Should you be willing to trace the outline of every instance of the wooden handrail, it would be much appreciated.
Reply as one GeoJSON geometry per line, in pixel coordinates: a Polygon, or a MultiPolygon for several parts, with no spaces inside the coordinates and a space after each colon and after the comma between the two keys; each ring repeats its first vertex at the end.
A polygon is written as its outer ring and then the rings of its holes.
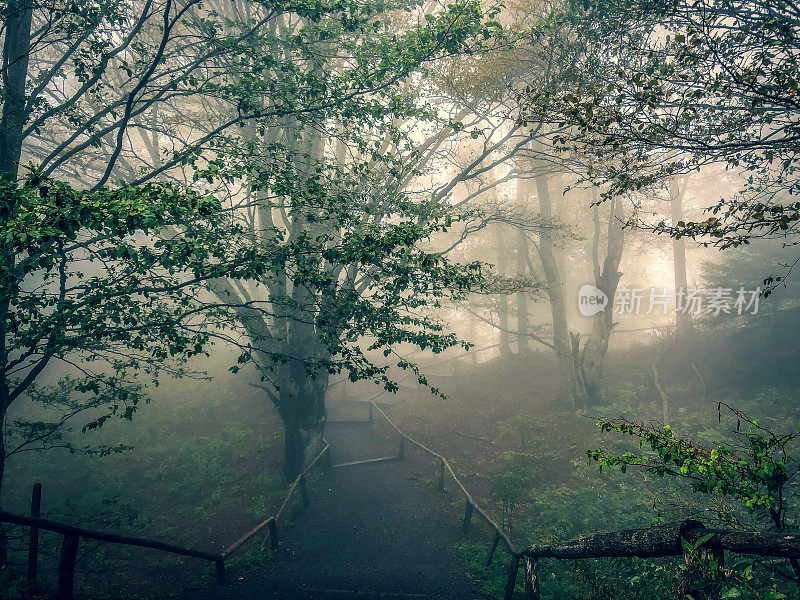
{"type": "Polygon", "coordinates": [[[269,528],[271,535],[273,548],[277,547],[276,526],[278,520],[281,516],[288,503],[301,481],[311,469],[322,457],[325,453],[330,451],[330,445],[323,437],[324,447],[320,452],[303,471],[295,479],[289,489],[278,511],[274,516],[270,516],[222,551],[221,555],[224,559],[228,557],[265,527],[269,528]]]}
{"type": "Polygon", "coordinates": [[[64,535],[69,535],[113,543],[148,548],[185,556],[198,558],[214,562],[218,561],[223,557],[220,555],[186,548],[149,539],[120,535],[81,528],[48,519],[25,516],[0,510],[0,521],[30,527],[35,527],[64,535]]]}
{"type": "Polygon", "coordinates": [[[553,544],[534,545],[522,551],[522,555],[539,558],[578,559],[614,557],[629,557],[652,558],[678,555],[683,553],[681,541],[689,532],[703,527],[702,523],[694,520],[671,523],[643,528],[602,533],[584,536],[565,542],[553,544]]]}
{"type": "MultiPolygon", "coordinates": [[[[408,435],[397,426],[376,403],[370,401],[370,405],[374,407],[396,432],[404,439],[440,461],[444,468],[450,475],[453,480],[464,495],[468,506],[473,510],[494,530],[496,534],[506,547],[509,553],[513,556],[519,555],[512,542],[507,535],[500,527],[473,498],[455,473],[448,460],[444,457],[408,435]]],[[[468,509],[465,521],[465,528],[468,527],[470,509],[468,509]]]]}
{"type": "Polygon", "coordinates": [[[649,558],[675,556],[685,553],[681,539],[696,544],[702,540],[704,549],[719,553],[727,550],[737,553],[782,558],[800,558],[800,534],[762,533],[712,529],[705,528],[701,522],[689,520],[644,528],[589,535],[558,544],[544,544],[531,546],[521,551],[517,551],[508,536],[475,501],[457,476],[446,458],[411,437],[398,427],[376,403],[368,401],[372,410],[377,410],[386,421],[401,437],[401,444],[405,440],[441,462],[439,489],[443,488],[444,472],[448,472],[466,499],[463,531],[467,532],[472,512],[477,512],[495,532],[486,563],[491,563],[498,542],[503,541],[511,556],[505,588],[505,599],[510,600],[514,592],[519,567],[522,562],[525,568],[525,600],[539,600],[538,562],[540,558],[551,558],[568,560],[613,557],[636,557],[649,558]]]}
{"type": "MultiPolygon", "coordinates": [[[[689,520],[644,528],[589,535],[562,543],[532,546],[522,551],[525,569],[525,600],[539,600],[540,596],[538,573],[539,558],[571,559],[585,559],[627,557],[637,557],[648,558],[687,555],[687,560],[697,560],[683,548],[682,539],[695,546],[702,542],[703,551],[711,551],[711,556],[721,565],[725,549],[736,553],[781,558],[800,558],[800,534],[792,534],[769,532],[747,532],[706,528],[698,521],[689,520]]],[[[505,592],[506,599],[510,600],[513,594],[520,557],[516,557],[510,566],[505,592]]],[[[708,560],[701,553],[698,560],[708,560]]]]}
{"type": "Polygon", "coordinates": [[[324,454],[330,450],[329,444],[325,440],[325,445],[323,449],[304,470],[303,472],[299,474],[290,487],[290,488],[285,499],[274,517],[276,522],[280,518],[283,512],[295,490],[307,473],[320,459],[324,454]]]}
{"type": "Polygon", "coordinates": [[[275,521],[275,517],[270,516],[234,542],[228,547],[222,551],[221,555],[225,558],[229,556],[266,526],[275,521]]]}
{"type": "Polygon", "coordinates": [[[80,538],[84,538],[125,545],[148,548],[180,555],[207,560],[215,564],[217,583],[225,584],[225,571],[224,556],[186,548],[149,539],[115,534],[86,529],[39,517],[20,515],[0,510],[0,521],[54,532],[63,535],[58,571],[58,600],[74,600],[74,572],[79,542],[80,538]]]}
{"type": "MultiPolygon", "coordinates": [[[[59,567],[59,600],[73,600],[74,571],[79,539],[84,538],[125,545],[148,548],[184,556],[203,559],[215,563],[217,583],[225,584],[225,559],[266,526],[269,530],[273,548],[277,549],[277,534],[276,521],[282,514],[296,489],[300,487],[304,505],[308,505],[308,494],[304,479],[309,471],[331,448],[323,437],[324,447],[309,465],[295,479],[275,516],[271,516],[244,535],[219,554],[200,551],[149,539],[103,532],[82,528],[35,516],[25,516],[0,510],[0,522],[8,523],[30,527],[32,531],[42,529],[54,532],[64,536],[59,567]]],[[[35,582],[35,561],[32,573],[30,563],[28,577],[35,582]]],[[[32,535],[31,540],[39,538],[32,535]]],[[[35,557],[34,553],[30,552],[31,557],[35,557]]],[[[37,485],[34,489],[42,489],[37,485]]],[[[29,558],[29,562],[36,558],[29,558]]]]}
{"type": "MultiPolygon", "coordinates": [[[[474,499],[457,476],[446,458],[413,438],[400,429],[376,403],[369,401],[370,411],[377,410],[390,426],[402,437],[398,458],[403,456],[402,447],[406,440],[439,461],[441,466],[439,485],[441,490],[446,470],[466,498],[464,532],[468,530],[472,513],[476,511],[495,532],[487,561],[491,562],[497,544],[502,540],[511,556],[505,592],[506,600],[513,596],[520,561],[525,561],[525,597],[529,600],[539,600],[538,564],[540,557],[571,560],[613,557],[634,557],[651,558],[685,554],[682,539],[694,544],[702,541],[702,547],[720,554],[726,550],[738,553],[780,558],[800,558],[800,534],[765,532],[749,532],[705,528],[699,521],[689,520],[643,528],[588,535],[562,543],[534,545],[518,552],[508,536],[474,499]]],[[[218,584],[225,582],[225,559],[265,527],[269,529],[273,548],[277,549],[277,521],[282,515],[291,497],[299,486],[306,506],[308,499],[305,477],[327,452],[330,459],[330,444],[323,437],[324,447],[305,469],[295,478],[275,516],[270,516],[217,555],[148,539],[102,532],[69,525],[48,519],[0,511],[0,521],[29,527],[33,530],[48,530],[64,536],[59,567],[59,600],[72,600],[75,560],[80,538],[147,548],[215,562],[218,584]]],[[[35,488],[33,504],[38,505],[35,488]]]]}
{"type": "Polygon", "coordinates": [[[792,534],[773,532],[746,532],[731,530],[725,530],[698,528],[687,532],[686,537],[688,541],[696,543],[700,539],[707,535],[713,535],[710,539],[703,543],[703,547],[718,550],[726,550],[740,554],[751,554],[760,556],[782,558],[800,558],[800,534],[792,534]]]}

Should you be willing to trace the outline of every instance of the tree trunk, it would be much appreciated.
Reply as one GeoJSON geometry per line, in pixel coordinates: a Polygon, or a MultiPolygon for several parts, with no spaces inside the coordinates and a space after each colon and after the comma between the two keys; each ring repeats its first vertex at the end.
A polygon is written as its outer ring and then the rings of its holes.
{"type": "MultiPolygon", "coordinates": [[[[508,359],[511,355],[508,332],[508,316],[509,310],[507,294],[499,294],[497,301],[498,302],[497,311],[500,328],[499,347],[499,352],[502,359],[508,359]]],[[[499,275],[506,275],[506,250],[502,234],[502,225],[497,222],[494,226],[495,230],[495,235],[497,258],[497,267],[499,275]]]]}
{"type": "MultiPolygon", "coordinates": [[[[29,60],[33,6],[32,0],[10,0],[4,14],[5,35],[3,51],[2,82],[4,95],[2,113],[0,117],[0,175],[10,175],[14,181],[18,178],[23,138],[23,131],[27,118],[25,89],[29,60]]],[[[4,423],[9,403],[7,332],[3,329],[0,333],[0,508],[2,508],[2,498],[5,457],[4,423]]],[[[0,270],[6,273],[13,272],[16,257],[12,248],[4,246],[0,258],[0,270]]],[[[0,524],[0,570],[7,564],[7,543],[3,529],[0,524]]],[[[0,322],[4,322],[9,309],[8,300],[0,303],[0,322]]]]}
{"type": "Polygon", "coordinates": [[[584,396],[573,364],[569,330],[567,317],[565,284],[556,253],[553,233],[548,227],[553,216],[552,203],[547,175],[537,175],[535,179],[539,204],[539,211],[546,224],[539,236],[538,251],[545,277],[550,304],[553,328],[553,344],[566,390],[574,409],[584,396]]]}
{"type": "Polygon", "coordinates": [[[27,118],[25,88],[29,60],[33,4],[32,0],[10,0],[4,16],[5,24],[5,36],[3,52],[3,69],[2,73],[4,96],[2,115],[0,123],[0,174],[10,173],[17,179],[23,139],[22,133],[27,118]]]}
{"type": "MultiPolygon", "coordinates": [[[[618,270],[621,261],[624,244],[623,213],[621,201],[615,198],[611,201],[611,210],[609,216],[607,250],[599,276],[596,275],[595,285],[608,296],[607,308],[593,316],[592,329],[581,354],[581,373],[586,390],[587,401],[592,404],[601,401],[603,394],[603,376],[604,360],[606,355],[613,326],[613,315],[614,299],[622,273],[618,270]]],[[[599,256],[594,256],[595,263],[599,265],[599,256]]],[[[592,252],[597,252],[596,245],[592,252]]]]}
{"type": "Polygon", "coordinates": [[[681,537],[689,537],[690,532],[697,531],[706,532],[701,523],[692,519],[680,522],[670,523],[643,528],[588,535],[562,543],[535,545],[528,548],[524,551],[525,556],[547,557],[561,559],[582,559],[608,557],[635,557],[648,558],[674,556],[682,553],[681,537]]]}
{"type": "MultiPolygon", "coordinates": [[[[528,297],[524,290],[517,293],[517,340],[518,352],[521,356],[529,353],[528,339],[527,335],[529,326],[528,317],[528,297]]],[[[521,227],[517,232],[516,275],[521,278],[525,276],[527,269],[527,263],[529,259],[529,243],[525,232],[521,227]]],[[[525,209],[528,193],[528,181],[521,177],[517,179],[517,202],[521,210],[525,209]]]]}
{"type": "MultiPolygon", "coordinates": [[[[677,303],[680,292],[686,293],[688,285],[684,238],[673,238],[674,275],[676,300],[676,327],[678,336],[686,336],[692,329],[692,318],[689,312],[679,311],[677,303]]],[[[673,226],[683,219],[682,201],[685,194],[686,178],[683,186],[679,186],[677,177],[673,176],[669,181],[671,217],[673,226]]]]}
{"type": "MultiPolygon", "coordinates": [[[[7,388],[0,391],[0,510],[2,510],[2,496],[4,475],[6,459],[6,455],[4,434],[5,430],[4,426],[8,393],[7,388]]],[[[7,550],[8,546],[3,523],[0,523],[0,573],[7,564],[7,550]]]]}
{"type": "Polygon", "coordinates": [[[309,376],[304,366],[296,364],[281,370],[280,388],[276,404],[284,426],[285,437],[284,450],[284,473],[287,480],[292,481],[318,453],[322,448],[326,417],[325,396],[328,380],[327,372],[317,374],[316,378],[309,376]]]}

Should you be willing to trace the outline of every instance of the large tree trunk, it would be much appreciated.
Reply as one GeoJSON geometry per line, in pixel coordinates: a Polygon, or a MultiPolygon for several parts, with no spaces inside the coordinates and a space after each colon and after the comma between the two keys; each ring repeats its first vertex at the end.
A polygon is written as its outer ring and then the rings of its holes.
{"type": "MultiPolygon", "coordinates": [[[[687,311],[679,311],[677,304],[680,292],[687,293],[688,285],[684,238],[673,238],[674,275],[676,300],[676,327],[678,336],[686,336],[692,329],[692,321],[691,314],[687,311]]],[[[681,187],[675,175],[669,180],[671,217],[673,226],[683,219],[682,201],[685,194],[686,179],[681,187]]]]}
{"type": "MultiPolygon", "coordinates": [[[[23,131],[27,118],[25,87],[29,61],[33,0],[10,0],[4,14],[5,35],[3,51],[2,82],[4,92],[2,114],[0,118],[0,175],[10,176],[14,179],[18,178],[23,138],[23,131]]],[[[0,509],[2,505],[3,479],[5,466],[4,424],[9,402],[9,386],[7,369],[8,357],[6,331],[0,332],[0,509]]],[[[0,258],[0,269],[6,273],[13,271],[16,257],[12,248],[4,246],[0,258]]],[[[3,528],[0,523],[0,571],[7,565],[7,543],[3,528]]],[[[0,303],[0,322],[4,322],[9,309],[8,300],[0,303]]]]}
{"type": "Polygon", "coordinates": [[[539,211],[546,224],[539,237],[538,251],[545,277],[550,304],[553,330],[553,343],[566,391],[574,408],[583,398],[580,381],[574,368],[567,317],[565,283],[559,264],[553,232],[548,226],[553,218],[553,210],[548,177],[540,173],[535,179],[539,204],[539,211]]]}
{"type": "MultiPolygon", "coordinates": [[[[7,388],[0,390],[0,509],[2,506],[2,496],[6,457],[4,433],[4,429],[8,391],[7,388]]],[[[8,545],[4,529],[4,524],[0,523],[0,573],[7,564],[7,549],[8,545]]]]}
{"type": "Polygon", "coordinates": [[[309,377],[304,366],[293,360],[295,364],[289,365],[281,371],[280,388],[276,404],[284,426],[285,439],[284,446],[284,473],[287,480],[291,482],[322,449],[326,418],[325,397],[328,381],[328,372],[318,373],[316,377],[309,377]]]}
{"type": "MultiPolygon", "coordinates": [[[[292,480],[304,469],[306,463],[321,450],[325,424],[325,396],[328,385],[328,371],[314,368],[319,362],[330,358],[320,338],[316,323],[318,319],[327,317],[325,297],[320,298],[319,293],[299,282],[294,282],[291,293],[292,305],[288,316],[286,353],[290,358],[286,368],[281,371],[278,394],[278,409],[285,427],[285,461],[284,468],[287,479],[292,480]],[[320,315],[315,315],[313,307],[320,306],[320,315]]],[[[312,174],[318,160],[322,158],[326,141],[318,131],[305,131],[301,143],[309,160],[298,158],[297,172],[312,174]]],[[[304,213],[309,208],[305,208],[292,214],[291,234],[294,239],[302,232],[312,238],[331,233],[323,219],[315,220],[304,213]]]]}
{"type": "MultiPolygon", "coordinates": [[[[608,299],[607,309],[593,316],[592,329],[588,339],[582,351],[580,365],[588,403],[595,403],[602,399],[604,362],[613,326],[613,311],[615,294],[622,274],[619,270],[624,244],[623,213],[621,201],[615,198],[610,201],[611,205],[608,228],[607,249],[602,268],[595,276],[595,285],[607,295],[608,299]]],[[[599,257],[596,243],[593,247],[593,261],[599,266],[599,257]]]]}
{"type": "Polygon", "coordinates": [[[25,86],[29,61],[33,4],[32,0],[10,0],[4,15],[5,25],[5,36],[3,52],[3,69],[2,73],[4,97],[2,115],[0,122],[0,174],[10,173],[16,178],[18,174],[23,138],[24,125],[27,120],[25,86]]]}

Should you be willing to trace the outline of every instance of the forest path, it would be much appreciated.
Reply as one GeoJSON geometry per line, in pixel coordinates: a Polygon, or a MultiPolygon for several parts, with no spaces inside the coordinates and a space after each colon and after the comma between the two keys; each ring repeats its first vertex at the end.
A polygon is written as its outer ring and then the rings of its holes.
{"type": "MultiPolygon", "coordinates": [[[[403,599],[470,600],[482,598],[475,583],[468,578],[462,563],[453,550],[462,539],[457,522],[445,515],[432,501],[433,492],[418,481],[406,477],[390,462],[336,468],[318,476],[311,488],[311,508],[301,513],[294,525],[279,524],[281,550],[264,570],[224,586],[206,589],[182,596],[186,600],[257,600],[275,598],[306,600],[381,599],[403,599]]],[[[333,464],[395,454],[396,447],[390,448],[368,425],[331,422],[325,435],[331,445],[333,464]]]]}

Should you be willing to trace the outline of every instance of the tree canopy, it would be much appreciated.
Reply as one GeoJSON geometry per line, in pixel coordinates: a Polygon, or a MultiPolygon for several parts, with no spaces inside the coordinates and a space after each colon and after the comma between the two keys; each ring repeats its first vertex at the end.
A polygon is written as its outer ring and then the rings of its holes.
{"type": "Polygon", "coordinates": [[[630,3],[603,0],[560,5],[542,29],[565,28],[573,32],[573,43],[581,47],[579,62],[584,74],[575,80],[575,87],[557,94],[527,93],[522,121],[548,121],[558,128],[552,139],[565,151],[592,157],[592,180],[608,185],[606,197],[646,188],[657,182],[711,163],[721,163],[742,174],[740,193],[709,207],[709,219],[688,223],[663,223],[655,229],[677,236],[690,235],[722,247],[738,246],[754,237],[792,236],[800,213],[800,207],[794,199],[799,191],[797,143],[798,139],[798,8],[791,2],[779,0],[769,2],[684,0],[677,2],[646,1],[630,3]]]}

